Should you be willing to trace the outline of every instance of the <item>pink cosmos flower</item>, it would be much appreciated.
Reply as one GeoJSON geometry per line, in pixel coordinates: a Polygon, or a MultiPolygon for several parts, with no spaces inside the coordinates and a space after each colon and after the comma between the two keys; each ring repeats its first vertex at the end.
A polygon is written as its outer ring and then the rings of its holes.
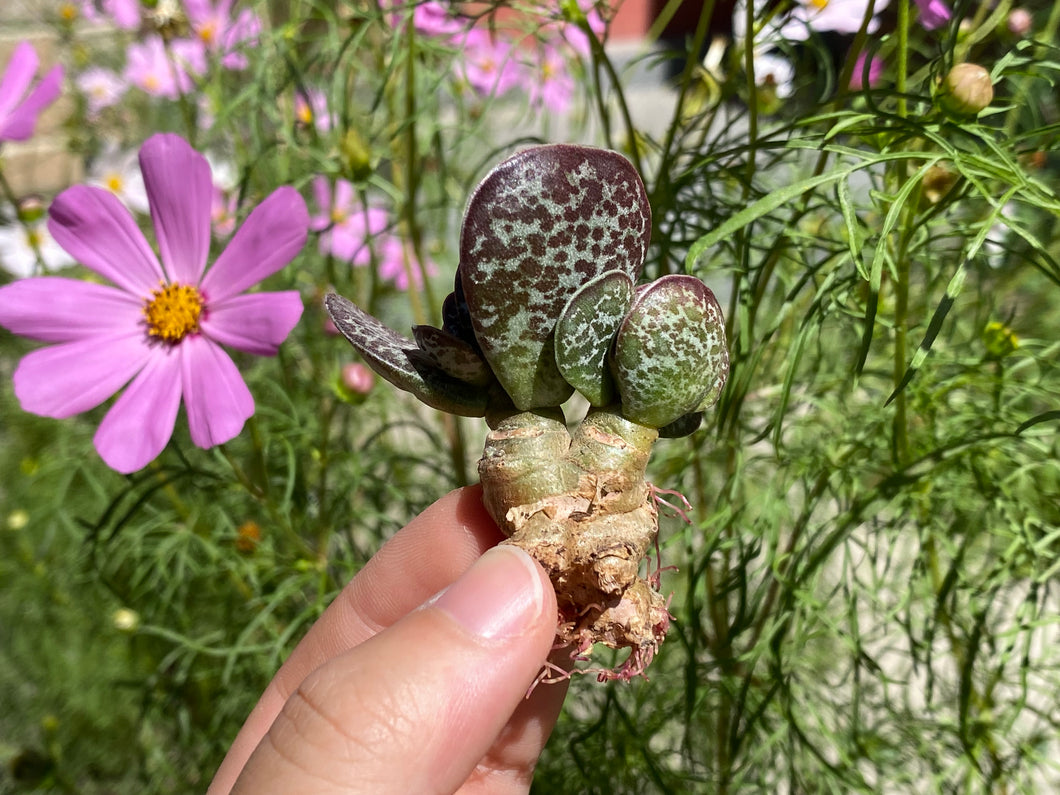
{"type": "Polygon", "coordinates": [[[520,66],[515,56],[511,42],[501,38],[495,38],[487,31],[474,28],[465,33],[460,45],[463,51],[463,72],[467,83],[480,94],[498,96],[506,92],[518,83],[520,66]]]}
{"type": "Polygon", "coordinates": [[[188,94],[193,88],[193,77],[202,75],[206,70],[206,58],[201,43],[194,40],[178,39],[169,43],[169,53],[161,37],[156,35],[129,46],[126,53],[127,59],[125,74],[127,80],[149,94],[175,101],[179,96],[188,94]]]}
{"type": "Polygon", "coordinates": [[[286,265],[304,247],[309,219],[303,199],[292,187],[280,187],[256,208],[209,270],[211,174],[207,161],[176,134],[157,134],[146,141],[140,151],[140,163],[149,198],[161,262],[131,216],[114,195],[100,188],[78,185],[63,192],[50,207],[49,231],[68,253],[114,286],[60,277],[31,277],[0,288],[0,324],[18,334],[53,344],[25,355],[14,373],[14,391],[25,411],[61,419],[92,409],[128,384],[103,419],[93,441],[105,463],[123,474],[141,469],[159,454],[170,439],[182,398],[193,443],[204,448],[233,439],[254,411],[254,400],[223,344],[255,355],[273,355],[299,319],[304,308],[297,291],[243,294],[245,290],[286,265]]]}
{"type": "Polygon", "coordinates": [[[261,31],[261,21],[254,12],[243,8],[233,20],[232,13],[233,0],[185,0],[185,7],[190,26],[207,51],[220,56],[222,66],[228,69],[239,70],[246,68],[248,61],[241,48],[255,44],[261,31]]]}
{"type": "Polygon", "coordinates": [[[854,68],[851,74],[849,89],[856,91],[876,87],[879,83],[883,73],[884,63],[882,59],[874,55],[868,65],[867,85],[865,81],[866,73],[865,67],[868,56],[866,52],[862,51],[856,60],[854,68]]]}
{"type": "Polygon", "coordinates": [[[39,66],[39,59],[32,45],[24,41],[17,45],[0,82],[0,141],[20,141],[28,139],[32,135],[40,113],[57,98],[60,92],[63,75],[62,65],[54,66],[31,91],[30,86],[39,66]]]}
{"type": "MultiPolygon", "coordinates": [[[[369,266],[373,261],[373,251],[376,256],[377,272],[381,279],[392,282],[398,289],[405,290],[412,284],[420,286],[422,282],[421,267],[412,261],[412,283],[405,267],[406,253],[402,241],[387,230],[390,225],[388,211],[378,207],[365,207],[356,199],[353,185],[344,179],[336,180],[333,190],[326,177],[318,176],[313,180],[313,190],[319,212],[310,219],[310,227],[320,232],[319,247],[322,254],[329,255],[358,267],[369,266]]],[[[437,269],[433,262],[427,261],[422,269],[429,276],[436,275],[437,269]]]]}
{"type": "Polygon", "coordinates": [[[930,30],[934,30],[947,24],[952,17],[952,12],[943,0],[915,0],[919,10],[920,16],[920,20],[925,29],[930,30]]]}
{"type": "Polygon", "coordinates": [[[413,12],[413,23],[416,30],[420,33],[430,36],[447,37],[456,36],[464,32],[471,25],[471,21],[454,13],[453,4],[436,0],[429,0],[416,5],[413,12]]]}
{"type": "MultiPolygon", "coordinates": [[[[607,24],[596,7],[595,0],[577,0],[577,6],[585,14],[589,29],[598,40],[602,40],[606,37],[607,29],[607,24]]],[[[578,25],[567,23],[563,25],[562,34],[577,54],[585,59],[591,54],[591,45],[588,37],[578,25]]]]}
{"type": "Polygon", "coordinates": [[[316,88],[308,88],[304,91],[300,90],[295,94],[294,103],[295,118],[299,124],[307,128],[313,126],[320,133],[325,133],[332,128],[332,118],[328,108],[328,99],[324,92],[316,88]]]}
{"type": "Polygon", "coordinates": [[[544,108],[553,112],[563,114],[569,109],[575,86],[565,60],[557,48],[545,45],[536,68],[528,68],[524,73],[524,81],[531,105],[544,108]]]}

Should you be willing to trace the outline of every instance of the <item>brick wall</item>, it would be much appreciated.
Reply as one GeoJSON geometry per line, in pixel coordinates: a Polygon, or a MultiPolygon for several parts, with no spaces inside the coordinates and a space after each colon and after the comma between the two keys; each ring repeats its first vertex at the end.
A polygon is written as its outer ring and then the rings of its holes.
{"type": "MultiPolygon", "coordinates": [[[[24,142],[5,142],[0,150],[5,176],[18,196],[33,193],[53,194],[82,178],[82,162],[68,153],[64,123],[71,110],[70,98],[62,96],[40,116],[34,137],[24,142]]],[[[0,69],[5,69],[14,48],[21,40],[30,40],[42,61],[42,72],[54,65],[60,54],[56,32],[46,21],[58,13],[59,0],[0,0],[0,69]]]]}

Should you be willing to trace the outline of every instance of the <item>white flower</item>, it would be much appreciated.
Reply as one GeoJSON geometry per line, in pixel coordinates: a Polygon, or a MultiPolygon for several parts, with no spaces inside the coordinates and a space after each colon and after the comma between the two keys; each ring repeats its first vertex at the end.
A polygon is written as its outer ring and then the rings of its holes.
{"type": "Polygon", "coordinates": [[[51,236],[43,220],[26,225],[17,223],[0,225],[0,267],[18,278],[26,278],[38,272],[38,252],[46,270],[53,271],[74,264],[74,259],[62,249],[51,236]]]}
{"type": "MultiPolygon", "coordinates": [[[[848,34],[857,32],[860,28],[870,4],[870,0],[799,0],[787,20],[779,27],[779,36],[790,41],[800,41],[807,40],[813,32],[824,32],[831,31],[848,34]]],[[[888,6],[889,0],[875,0],[873,7],[873,15],[877,14],[888,6]]],[[[870,34],[879,28],[879,21],[874,17],[870,20],[867,30],[870,34]]]]}
{"type": "Polygon", "coordinates": [[[131,210],[146,214],[149,210],[146,191],[139,167],[137,154],[135,150],[122,151],[117,144],[111,142],[106,145],[103,152],[92,162],[87,179],[88,184],[99,186],[111,192],[131,210]]]}
{"type": "Polygon", "coordinates": [[[772,52],[762,52],[756,51],[753,56],[754,62],[755,84],[760,87],[771,87],[778,99],[785,99],[791,96],[793,92],[794,68],[790,61],[782,56],[772,52]]]}
{"type": "Polygon", "coordinates": [[[118,74],[107,68],[96,66],[89,66],[76,78],[76,84],[79,90],[85,95],[87,115],[89,119],[95,119],[104,108],[117,104],[127,90],[128,84],[118,74]]]}

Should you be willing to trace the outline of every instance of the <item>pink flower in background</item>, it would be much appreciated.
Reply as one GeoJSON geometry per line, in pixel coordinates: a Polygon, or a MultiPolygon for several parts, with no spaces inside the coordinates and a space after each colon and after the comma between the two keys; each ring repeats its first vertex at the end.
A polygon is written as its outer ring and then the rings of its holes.
{"type": "MultiPolygon", "coordinates": [[[[389,214],[382,208],[363,205],[356,197],[353,185],[344,179],[336,180],[333,190],[326,177],[318,176],[313,180],[313,191],[319,212],[310,219],[310,228],[320,232],[319,247],[322,254],[329,255],[358,267],[369,266],[373,261],[373,252],[376,256],[377,272],[381,279],[392,282],[398,289],[407,290],[411,283],[420,286],[423,282],[420,266],[411,259],[413,275],[411,282],[405,266],[406,258],[405,246],[399,238],[388,231],[390,225],[389,214]]],[[[436,275],[438,268],[430,261],[423,264],[423,270],[430,276],[436,275]]]]}
{"type": "Polygon", "coordinates": [[[536,67],[529,67],[524,73],[525,85],[531,104],[561,114],[566,112],[569,108],[574,91],[575,85],[565,60],[557,48],[545,45],[536,67]]]}
{"type": "Polygon", "coordinates": [[[238,197],[215,184],[212,189],[211,206],[211,223],[214,234],[221,238],[227,238],[234,231],[237,219],[238,197]]]}
{"type": "MultiPolygon", "coordinates": [[[[847,34],[854,33],[859,30],[869,6],[869,0],[799,0],[787,21],[779,29],[779,35],[783,38],[792,41],[808,40],[812,32],[826,32],[831,31],[847,34]]],[[[889,0],[876,0],[873,6],[874,17],[870,21],[867,29],[870,34],[879,28],[879,20],[874,16],[887,7],[889,0]]]]}
{"type": "Polygon", "coordinates": [[[884,63],[881,58],[874,55],[869,63],[867,77],[867,86],[865,80],[866,74],[865,67],[868,56],[863,50],[857,58],[851,75],[849,88],[854,91],[877,87],[883,74],[884,63]]]}
{"type": "Polygon", "coordinates": [[[85,95],[87,115],[89,119],[95,119],[105,108],[113,106],[119,102],[128,89],[128,83],[113,71],[104,67],[94,66],[89,66],[76,77],[76,86],[85,95]]]}
{"type": "Polygon", "coordinates": [[[194,85],[193,78],[206,72],[206,55],[200,42],[191,40],[175,40],[169,43],[169,52],[160,36],[150,36],[142,42],[131,44],[126,53],[125,79],[149,94],[172,100],[189,93],[194,85]]]}
{"type": "Polygon", "coordinates": [[[28,139],[33,133],[38,117],[44,108],[56,100],[60,93],[63,74],[62,65],[56,65],[31,90],[31,84],[38,70],[39,60],[35,50],[28,42],[21,42],[15,48],[0,83],[0,141],[20,141],[28,139]]]}
{"type": "Polygon", "coordinates": [[[142,18],[140,0],[103,0],[102,7],[104,11],[117,26],[126,30],[136,30],[141,26],[142,18]]]}
{"type": "Polygon", "coordinates": [[[219,0],[215,3],[208,0],[185,0],[185,6],[190,26],[207,51],[219,55],[223,66],[228,69],[239,70],[246,68],[248,61],[241,48],[256,45],[261,29],[261,21],[250,9],[242,9],[233,20],[232,15],[233,0],[219,0]]]}
{"type": "Polygon", "coordinates": [[[462,65],[465,79],[479,94],[498,96],[506,92],[518,83],[520,67],[516,59],[511,42],[500,38],[495,39],[488,31],[473,28],[466,33],[459,45],[463,52],[462,65]]]}
{"type": "Polygon", "coordinates": [[[0,324],[18,334],[53,344],[25,355],[14,373],[15,392],[24,410],[60,419],[93,409],[128,384],[102,420],[93,442],[106,464],[125,474],[141,469],[160,453],[171,437],[182,399],[194,444],[205,448],[234,438],[254,411],[254,400],[223,344],[255,355],[273,355],[299,319],[304,306],[297,291],[243,294],[245,290],[285,266],[304,247],[309,219],[303,200],[293,188],[281,187],[268,196],[253,212],[209,270],[211,174],[206,160],[177,135],[159,133],[146,141],[140,151],[140,163],[148,193],[160,260],[122,204],[108,190],[78,185],[57,196],[50,210],[49,231],[69,254],[115,286],[59,277],[31,277],[0,288],[0,324]]]}
{"type": "Polygon", "coordinates": [[[327,97],[321,89],[307,88],[304,92],[300,90],[295,95],[294,104],[295,116],[299,124],[308,127],[313,126],[319,133],[324,133],[332,128],[332,119],[328,107],[327,97]]]}
{"type": "MultiPolygon", "coordinates": [[[[577,6],[585,14],[589,29],[598,40],[602,40],[606,34],[607,24],[596,8],[595,0],[577,0],[577,6]]],[[[588,37],[582,29],[575,24],[567,23],[563,26],[562,34],[577,54],[586,59],[591,53],[591,45],[588,37]]]]}
{"type": "Polygon", "coordinates": [[[919,10],[920,16],[920,20],[926,30],[932,30],[946,25],[952,17],[952,12],[943,0],[915,0],[919,10]]]}
{"type": "Polygon", "coordinates": [[[329,255],[357,266],[365,266],[371,263],[372,253],[368,239],[380,237],[387,229],[388,215],[385,210],[375,207],[365,207],[356,199],[353,185],[346,180],[337,179],[333,190],[324,176],[316,176],[313,181],[313,193],[320,212],[311,218],[310,228],[320,232],[319,249],[322,254],[329,255]]]}
{"type": "Polygon", "coordinates": [[[457,36],[467,30],[472,23],[468,18],[459,16],[453,12],[453,4],[434,0],[429,0],[416,5],[413,14],[413,23],[416,30],[425,35],[443,37],[457,36]]]}

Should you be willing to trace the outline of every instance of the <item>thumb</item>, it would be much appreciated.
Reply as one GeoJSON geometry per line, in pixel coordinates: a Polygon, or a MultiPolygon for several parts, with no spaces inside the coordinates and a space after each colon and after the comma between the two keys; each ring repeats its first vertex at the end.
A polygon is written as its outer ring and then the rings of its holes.
{"type": "MultiPolygon", "coordinates": [[[[505,545],[490,549],[457,581],[397,623],[312,672],[290,698],[242,772],[233,793],[298,792],[452,792],[459,788],[493,747],[549,653],[555,633],[556,607],[554,592],[544,571],[521,548],[505,545]]],[[[531,769],[537,754],[525,764],[531,769]]]]}

